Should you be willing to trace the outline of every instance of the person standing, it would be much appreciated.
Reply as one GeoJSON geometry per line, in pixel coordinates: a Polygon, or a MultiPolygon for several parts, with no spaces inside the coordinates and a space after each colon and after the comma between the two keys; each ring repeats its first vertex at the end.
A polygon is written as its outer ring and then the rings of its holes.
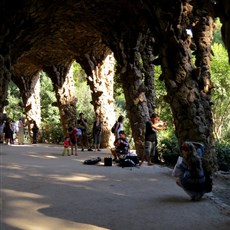
{"type": "Polygon", "coordinates": [[[146,122],[145,133],[145,147],[144,152],[140,165],[146,160],[149,167],[150,166],[154,164],[151,161],[151,157],[153,156],[156,160],[157,154],[156,155],[157,137],[157,132],[158,130],[162,130],[166,128],[166,123],[159,122],[159,117],[156,113],[152,114],[150,118],[151,120],[146,122]]]}
{"type": "Polygon", "coordinates": [[[11,131],[10,144],[14,144],[14,138],[15,128],[15,124],[13,120],[10,121],[11,131]]]}
{"type": "Polygon", "coordinates": [[[37,121],[33,121],[33,125],[32,129],[33,135],[33,144],[36,144],[37,142],[37,140],[39,129],[36,122],[37,121]]]}
{"type": "Polygon", "coordinates": [[[119,133],[122,129],[123,131],[123,123],[122,125],[124,118],[121,114],[118,118],[118,120],[117,120],[114,134],[115,136],[115,140],[119,138],[119,133]]]}
{"type": "Polygon", "coordinates": [[[80,118],[77,121],[77,126],[80,130],[81,128],[81,134],[82,132],[81,139],[81,143],[82,151],[84,151],[84,144],[88,149],[88,151],[93,151],[91,150],[93,149],[89,148],[88,135],[87,129],[88,127],[87,121],[88,120],[84,119],[84,114],[82,113],[79,114],[80,118]]]}
{"type": "Polygon", "coordinates": [[[18,142],[19,146],[21,143],[23,146],[24,142],[24,124],[22,119],[20,118],[18,122],[18,142]]]}
{"type": "Polygon", "coordinates": [[[3,132],[5,135],[5,141],[6,145],[10,144],[11,143],[12,133],[13,132],[12,129],[11,123],[9,119],[7,119],[4,125],[3,132]]]}
{"type": "Polygon", "coordinates": [[[75,128],[69,127],[68,130],[69,138],[71,149],[71,155],[74,155],[73,153],[73,149],[75,150],[75,156],[79,155],[77,153],[77,129],[75,128]]]}
{"type": "Polygon", "coordinates": [[[100,144],[101,134],[102,128],[102,124],[98,115],[97,113],[96,115],[96,119],[93,124],[93,136],[95,151],[100,151],[100,144]]]}
{"type": "Polygon", "coordinates": [[[65,137],[63,145],[64,145],[64,147],[62,155],[63,156],[67,155],[70,156],[69,151],[69,147],[71,146],[70,139],[69,137],[65,137]]]}
{"type": "Polygon", "coordinates": [[[4,143],[3,132],[4,124],[2,120],[0,120],[0,143],[4,143]]]}

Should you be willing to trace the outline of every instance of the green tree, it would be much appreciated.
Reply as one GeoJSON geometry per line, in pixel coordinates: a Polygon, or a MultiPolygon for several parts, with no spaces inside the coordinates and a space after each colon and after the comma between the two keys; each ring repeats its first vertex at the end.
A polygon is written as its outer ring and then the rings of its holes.
{"type": "Polygon", "coordinates": [[[60,121],[59,111],[57,107],[53,106],[53,104],[56,100],[55,93],[54,93],[51,79],[43,72],[42,72],[40,77],[41,85],[41,90],[40,94],[41,100],[41,110],[42,124],[44,125],[48,124],[59,123],[60,121]]]}
{"type": "Polygon", "coordinates": [[[212,80],[215,84],[215,88],[212,92],[212,98],[214,102],[213,108],[214,130],[217,140],[221,140],[230,141],[230,135],[229,131],[230,125],[230,116],[229,112],[230,106],[230,90],[229,92],[230,84],[230,68],[228,62],[228,57],[226,49],[224,48],[222,44],[214,43],[212,47],[214,54],[211,65],[212,80]]]}
{"type": "Polygon", "coordinates": [[[221,34],[220,29],[222,25],[219,18],[218,17],[215,21],[215,27],[213,33],[213,42],[211,43],[215,44],[216,43],[224,45],[221,34]]]}
{"type": "Polygon", "coordinates": [[[95,116],[93,106],[91,102],[92,101],[91,92],[91,91],[88,85],[87,84],[86,77],[87,77],[85,72],[78,63],[74,62],[73,65],[74,70],[73,71],[73,76],[75,83],[76,92],[77,102],[77,115],[79,119],[79,113],[83,112],[86,120],[90,127],[91,127],[95,118],[95,116]]]}
{"type": "Polygon", "coordinates": [[[11,81],[9,84],[8,91],[8,102],[9,102],[5,109],[7,116],[8,117],[15,121],[22,117],[23,113],[22,102],[20,98],[21,98],[20,92],[17,86],[11,81]]]}

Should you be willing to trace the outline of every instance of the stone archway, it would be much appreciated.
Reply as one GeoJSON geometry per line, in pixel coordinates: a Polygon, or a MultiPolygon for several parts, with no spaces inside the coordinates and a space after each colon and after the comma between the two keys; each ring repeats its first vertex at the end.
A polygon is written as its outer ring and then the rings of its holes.
{"type": "MultiPolygon", "coordinates": [[[[33,0],[24,5],[24,1],[17,2],[17,10],[5,1],[1,2],[0,12],[2,24],[0,26],[1,31],[0,48],[1,61],[0,69],[1,111],[4,106],[7,87],[14,67],[23,63],[27,68],[21,69],[22,76],[32,76],[36,70],[41,70],[43,66],[62,66],[89,54],[96,66],[104,61],[105,46],[113,51],[118,64],[120,76],[124,86],[128,115],[138,151],[142,152],[143,134],[143,125],[148,116],[150,107],[154,108],[154,105],[149,105],[150,100],[146,96],[146,87],[144,83],[143,68],[140,62],[144,62],[146,71],[148,65],[144,51],[147,46],[147,30],[156,42],[156,47],[152,46],[154,55],[158,56],[163,70],[163,77],[168,93],[168,101],[171,106],[176,125],[176,132],[180,143],[186,138],[195,138],[205,142],[207,153],[210,157],[210,166],[213,162],[212,153],[211,120],[209,86],[207,87],[208,91],[200,86],[201,82],[197,79],[202,74],[201,78],[205,84],[209,82],[208,71],[199,71],[199,67],[204,68],[202,61],[206,58],[199,50],[201,61],[197,61],[197,69],[192,65],[186,43],[184,32],[187,26],[191,26],[204,17],[219,16],[223,23],[222,32],[224,41],[229,52],[230,42],[229,36],[230,26],[229,14],[230,2],[225,0],[213,1],[188,1],[148,0],[138,1],[124,0],[90,1],[78,2],[48,2],[44,0],[33,0]],[[182,115],[185,109],[189,119],[182,115]],[[132,84],[127,87],[126,80],[132,84]],[[187,126],[192,127],[189,132],[187,126]]],[[[199,26],[201,33],[194,26],[199,38],[205,30],[199,26]]],[[[195,38],[197,45],[202,42],[195,38]]],[[[89,77],[95,69],[90,69],[89,77]]],[[[149,68],[147,72],[151,72],[153,68],[149,68]]],[[[208,44],[205,48],[209,49],[208,44]]]]}

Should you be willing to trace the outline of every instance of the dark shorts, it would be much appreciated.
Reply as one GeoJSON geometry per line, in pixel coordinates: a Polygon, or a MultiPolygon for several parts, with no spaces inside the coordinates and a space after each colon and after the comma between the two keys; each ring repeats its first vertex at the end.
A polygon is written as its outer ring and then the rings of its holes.
{"type": "Polygon", "coordinates": [[[71,144],[76,145],[77,141],[75,138],[70,138],[71,144]]]}

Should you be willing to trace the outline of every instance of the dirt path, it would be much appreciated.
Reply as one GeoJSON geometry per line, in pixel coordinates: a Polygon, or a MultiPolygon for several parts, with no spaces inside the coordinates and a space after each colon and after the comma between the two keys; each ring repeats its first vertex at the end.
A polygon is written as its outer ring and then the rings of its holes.
{"type": "MultiPolygon", "coordinates": [[[[109,157],[108,149],[100,152],[79,152],[79,156],[61,157],[62,147],[50,145],[6,146],[0,145],[1,173],[1,215],[0,230],[57,230],[62,229],[69,230],[82,229],[143,230],[169,230],[179,229],[188,230],[192,229],[201,230],[205,229],[214,230],[228,230],[230,225],[230,214],[213,197],[215,193],[206,195],[200,202],[191,202],[185,193],[177,186],[169,168],[156,165],[150,167],[145,164],[139,168],[121,168],[115,165],[107,167],[102,164],[96,165],[82,165],[83,160],[95,157],[109,157]]],[[[216,183],[216,190],[220,188],[216,183]]]]}

